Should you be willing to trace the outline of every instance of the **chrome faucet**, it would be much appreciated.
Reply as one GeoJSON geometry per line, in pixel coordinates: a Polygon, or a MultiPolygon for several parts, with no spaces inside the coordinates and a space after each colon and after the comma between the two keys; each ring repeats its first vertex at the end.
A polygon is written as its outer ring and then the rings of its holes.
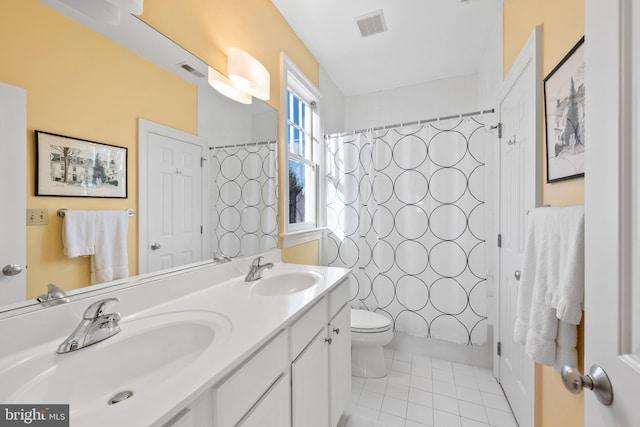
{"type": "Polygon", "coordinates": [[[213,255],[212,259],[214,264],[220,264],[232,261],[232,257],[230,257],[221,252],[214,252],[213,255]]]}
{"type": "Polygon", "coordinates": [[[255,258],[252,263],[250,267],[249,273],[245,276],[245,282],[248,282],[258,280],[262,278],[262,272],[266,269],[270,269],[274,266],[271,262],[261,265],[260,262],[264,257],[260,256],[255,258]]]}
{"type": "Polygon", "coordinates": [[[43,306],[48,307],[57,305],[69,302],[67,295],[63,290],[54,284],[50,283],[48,285],[48,290],[47,294],[40,295],[36,298],[38,302],[43,304],[43,306]]]}
{"type": "Polygon", "coordinates": [[[117,298],[108,298],[96,302],[92,304],[85,310],[82,321],[68,338],[58,346],[57,353],[62,354],[81,349],[106,339],[122,331],[118,323],[122,316],[117,312],[104,314],[105,306],[110,302],[120,300],[117,298]]]}

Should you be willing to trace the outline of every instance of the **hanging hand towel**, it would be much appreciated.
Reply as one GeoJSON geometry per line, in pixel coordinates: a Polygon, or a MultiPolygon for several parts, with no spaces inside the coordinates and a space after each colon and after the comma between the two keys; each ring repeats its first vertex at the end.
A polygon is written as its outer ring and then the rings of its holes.
{"type": "Polygon", "coordinates": [[[93,255],[95,246],[95,229],[94,227],[96,214],[95,211],[77,210],[67,210],[63,221],[62,228],[63,251],[65,256],[72,258],[82,256],[93,255]]]}
{"type": "Polygon", "coordinates": [[[546,365],[560,367],[565,364],[577,364],[576,339],[576,325],[580,322],[584,279],[583,207],[571,208],[543,208],[535,209],[529,213],[523,260],[522,277],[519,289],[517,305],[517,316],[514,331],[514,340],[525,346],[526,353],[535,360],[546,365]],[[562,302],[563,314],[568,321],[558,319],[556,308],[550,305],[551,301],[562,302]],[[576,302],[580,316],[576,320],[576,302]],[[563,283],[572,285],[565,290],[563,283]],[[561,294],[563,298],[553,298],[561,294]]]}
{"type": "Polygon", "coordinates": [[[556,310],[556,315],[558,319],[573,325],[579,325],[582,315],[584,292],[584,206],[575,206],[574,207],[560,208],[557,214],[555,247],[556,261],[549,272],[548,287],[545,299],[548,306],[556,310]]]}
{"type": "Polygon", "coordinates": [[[128,277],[128,257],[127,248],[128,216],[127,211],[96,211],[95,232],[95,252],[91,259],[91,280],[92,284],[101,283],[128,277]]]}

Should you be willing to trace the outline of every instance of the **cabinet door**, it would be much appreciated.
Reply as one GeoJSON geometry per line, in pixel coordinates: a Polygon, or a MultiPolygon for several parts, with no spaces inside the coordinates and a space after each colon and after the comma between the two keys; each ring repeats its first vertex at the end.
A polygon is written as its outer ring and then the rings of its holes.
{"type": "Polygon", "coordinates": [[[350,307],[346,304],[331,321],[329,324],[328,336],[332,338],[329,347],[329,375],[331,427],[336,426],[349,401],[351,393],[351,347],[350,324],[350,307]]]}
{"type": "Polygon", "coordinates": [[[289,375],[284,375],[278,381],[256,405],[246,417],[238,424],[242,427],[291,427],[291,420],[289,379],[289,375]]]}
{"type": "Polygon", "coordinates": [[[328,344],[324,327],[293,363],[291,368],[292,374],[292,411],[294,427],[329,427],[329,415],[328,354],[328,344]]]}

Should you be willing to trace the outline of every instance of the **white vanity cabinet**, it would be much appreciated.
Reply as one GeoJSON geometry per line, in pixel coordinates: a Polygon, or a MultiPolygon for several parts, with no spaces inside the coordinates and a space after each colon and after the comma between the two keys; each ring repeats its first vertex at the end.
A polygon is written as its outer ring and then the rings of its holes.
{"type": "Polygon", "coordinates": [[[350,283],[346,279],[301,317],[290,329],[291,342],[292,418],[294,427],[335,427],[349,400],[351,383],[350,338],[350,312],[347,304],[350,283]]]}
{"type": "Polygon", "coordinates": [[[349,282],[345,279],[289,324],[229,374],[163,425],[165,427],[336,427],[350,397],[351,377],[350,336],[350,308],[347,304],[349,293],[349,282]]]}

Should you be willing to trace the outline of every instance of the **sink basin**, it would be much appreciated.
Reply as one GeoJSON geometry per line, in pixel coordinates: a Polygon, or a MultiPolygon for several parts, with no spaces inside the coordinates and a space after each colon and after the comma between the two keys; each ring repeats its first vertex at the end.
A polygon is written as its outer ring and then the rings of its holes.
{"type": "Polygon", "coordinates": [[[321,274],[310,271],[292,270],[294,271],[284,270],[272,270],[264,273],[264,277],[260,279],[253,285],[252,290],[255,294],[263,296],[280,296],[287,295],[303,291],[310,288],[318,283],[323,277],[321,274]]]}
{"type": "MultiPolygon", "coordinates": [[[[224,316],[208,311],[180,311],[120,321],[122,330],[119,334],[86,348],[66,354],[56,354],[57,342],[51,342],[21,357],[0,372],[0,383],[9,387],[0,387],[0,400],[4,403],[69,403],[74,425],[98,409],[104,410],[113,396],[124,391],[132,392],[131,400],[153,396],[154,387],[176,376],[187,374],[187,370],[199,368],[197,361],[203,359],[229,337],[232,323],[224,316]]],[[[123,402],[108,408],[124,404],[123,402]]]]}

